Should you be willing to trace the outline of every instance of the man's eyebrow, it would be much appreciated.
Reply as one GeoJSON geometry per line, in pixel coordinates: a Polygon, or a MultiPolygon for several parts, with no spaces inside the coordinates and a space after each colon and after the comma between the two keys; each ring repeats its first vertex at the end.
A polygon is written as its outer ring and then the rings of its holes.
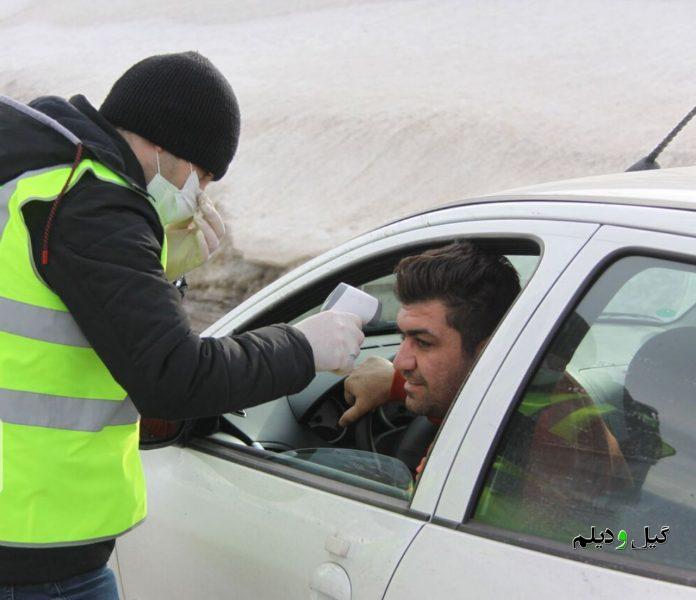
{"type": "Polygon", "coordinates": [[[418,329],[409,329],[405,331],[397,326],[397,328],[401,334],[410,336],[425,335],[429,335],[435,337],[435,335],[429,330],[424,328],[418,329]]]}

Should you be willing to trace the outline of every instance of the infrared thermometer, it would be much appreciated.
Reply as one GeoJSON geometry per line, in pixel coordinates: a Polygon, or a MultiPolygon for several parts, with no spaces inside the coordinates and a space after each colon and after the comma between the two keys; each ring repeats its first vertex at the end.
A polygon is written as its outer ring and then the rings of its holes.
{"type": "Polygon", "coordinates": [[[361,319],[363,327],[377,323],[380,319],[382,310],[382,305],[380,300],[369,294],[359,289],[345,283],[340,283],[331,293],[325,301],[322,307],[322,311],[330,310],[341,311],[351,313],[356,315],[361,319]]]}

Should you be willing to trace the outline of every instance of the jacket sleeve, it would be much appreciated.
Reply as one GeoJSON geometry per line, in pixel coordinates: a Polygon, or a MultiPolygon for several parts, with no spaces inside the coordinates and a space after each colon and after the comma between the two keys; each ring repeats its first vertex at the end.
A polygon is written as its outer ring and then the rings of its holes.
{"type": "Polygon", "coordinates": [[[294,328],[284,325],[274,325],[232,337],[202,338],[192,332],[178,292],[165,278],[160,261],[162,230],[155,212],[146,200],[131,190],[97,180],[88,175],[62,201],[51,230],[49,264],[41,267],[38,259],[38,240],[41,228],[34,225],[30,230],[36,263],[46,282],[61,298],[86,336],[115,379],[127,392],[142,415],[146,417],[177,419],[211,416],[259,404],[304,388],[314,375],[313,354],[306,338],[294,328]]]}

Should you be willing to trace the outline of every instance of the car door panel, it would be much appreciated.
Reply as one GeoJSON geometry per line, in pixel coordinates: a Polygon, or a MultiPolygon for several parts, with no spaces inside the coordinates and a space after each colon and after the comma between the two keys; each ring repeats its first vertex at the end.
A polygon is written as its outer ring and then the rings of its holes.
{"type": "Polygon", "coordinates": [[[310,597],[310,582],[320,567],[328,563],[338,564],[349,575],[352,598],[379,598],[404,551],[424,522],[420,519],[349,499],[190,449],[172,447],[143,455],[148,476],[149,516],[145,523],[118,542],[118,553],[126,600],[169,598],[232,598],[297,599],[310,597]]]}
{"type": "Polygon", "coordinates": [[[476,598],[482,600],[508,598],[519,600],[538,600],[544,598],[566,598],[570,599],[639,597],[693,599],[696,594],[693,588],[583,563],[430,523],[422,529],[401,561],[385,595],[385,600],[476,598]]]}

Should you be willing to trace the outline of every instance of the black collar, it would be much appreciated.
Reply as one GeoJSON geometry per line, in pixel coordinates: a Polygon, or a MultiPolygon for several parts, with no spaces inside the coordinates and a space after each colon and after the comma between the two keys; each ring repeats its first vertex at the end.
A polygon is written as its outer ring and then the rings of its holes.
{"type": "Polygon", "coordinates": [[[124,138],[90,103],[84,95],[76,95],[69,99],[70,104],[78,110],[104,132],[115,146],[121,159],[122,164],[114,165],[112,152],[107,156],[100,152],[100,148],[87,143],[87,147],[94,153],[99,160],[109,166],[115,167],[130,180],[144,190],[146,189],[146,183],[142,166],[124,138]]]}

